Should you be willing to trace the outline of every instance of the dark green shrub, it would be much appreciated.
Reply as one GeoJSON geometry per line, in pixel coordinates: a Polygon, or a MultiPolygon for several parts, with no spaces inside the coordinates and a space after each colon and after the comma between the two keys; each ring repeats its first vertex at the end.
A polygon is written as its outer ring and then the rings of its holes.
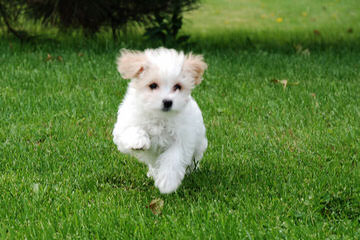
{"type": "Polygon", "coordinates": [[[145,36],[151,39],[161,41],[164,45],[168,46],[182,44],[188,40],[189,36],[187,35],[178,36],[179,30],[181,29],[183,21],[182,9],[175,4],[173,7],[173,11],[165,14],[163,13],[155,13],[151,22],[147,28],[146,26],[145,36]]]}
{"type": "Polygon", "coordinates": [[[4,26],[7,30],[19,38],[23,40],[28,38],[29,36],[26,32],[22,31],[16,29],[15,25],[17,24],[19,19],[24,15],[24,13],[26,6],[26,0],[0,0],[0,26],[4,26]]]}
{"type": "Polygon", "coordinates": [[[27,0],[30,16],[45,23],[49,23],[64,28],[82,28],[86,34],[90,35],[96,33],[103,27],[107,27],[111,28],[114,36],[116,36],[116,31],[130,22],[135,22],[141,25],[148,26],[147,31],[147,36],[152,37],[157,37],[161,35],[157,34],[152,34],[149,32],[154,32],[156,28],[161,30],[162,34],[170,36],[174,38],[181,27],[182,23],[182,12],[195,8],[198,0],[155,0],[151,1],[147,0],[104,0],[102,1],[96,0],[27,0]]]}

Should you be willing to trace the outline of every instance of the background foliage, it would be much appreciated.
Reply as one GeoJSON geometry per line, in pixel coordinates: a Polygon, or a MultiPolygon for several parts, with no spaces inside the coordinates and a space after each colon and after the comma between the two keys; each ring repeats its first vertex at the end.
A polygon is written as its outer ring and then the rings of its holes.
{"type": "Polygon", "coordinates": [[[114,39],[116,37],[116,31],[123,28],[130,23],[134,23],[147,27],[146,36],[160,40],[163,42],[177,40],[176,36],[182,25],[182,16],[183,12],[191,10],[197,7],[198,0],[156,0],[152,1],[142,0],[107,0],[103,1],[67,0],[17,0],[13,1],[9,0],[1,0],[0,5],[0,10],[2,23],[6,25],[9,30],[18,37],[23,39],[22,36],[11,26],[19,23],[19,18],[24,17],[25,12],[27,18],[33,20],[41,22],[43,24],[50,24],[64,30],[67,29],[82,29],[86,36],[90,36],[98,32],[103,28],[111,28],[114,39]]]}
{"type": "MultiPolygon", "coordinates": [[[[160,42],[143,38],[144,29],[130,28],[114,42],[110,30],[103,30],[93,38],[86,37],[79,31],[63,32],[42,26],[39,33],[49,37],[21,42],[11,34],[2,34],[0,38],[0,239],[290,239],[360,239],[360,107],[359,103],[360,61],[360,19],[358,0],[307,0],[299,1],[277,0],[206,0],[199,10],[184,13],[183,26],[178,35],[191,35],[190,41],[176,49],[202,54],[209,67],[205,73],[204,80],[192,93],[202,111],[209,141],[209,146],[202,161],[200,170],[186,177],[176,193],[162,196],[146,176],[146,167],[135,159],[120,153],[113,144],[111,134],[116,118],[117,108],[125,93],[128,82],[122,79],[116,70],[115,60],[121,48],[142,49],[160,46],[160,42]]],[[[25,28],[37,33],[37,23],[28,22],[25,28]]]]}

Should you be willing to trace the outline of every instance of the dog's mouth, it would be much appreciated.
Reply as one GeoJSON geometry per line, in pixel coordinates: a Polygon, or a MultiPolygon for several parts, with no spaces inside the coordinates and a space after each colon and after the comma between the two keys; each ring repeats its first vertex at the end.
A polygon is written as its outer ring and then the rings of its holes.
{"type": "Polygon", "coordinates": [[[164,112],[168,112],[172,109],[170,108],[164,108],[166,107],[162,108],[162,111],[164,112]]]}

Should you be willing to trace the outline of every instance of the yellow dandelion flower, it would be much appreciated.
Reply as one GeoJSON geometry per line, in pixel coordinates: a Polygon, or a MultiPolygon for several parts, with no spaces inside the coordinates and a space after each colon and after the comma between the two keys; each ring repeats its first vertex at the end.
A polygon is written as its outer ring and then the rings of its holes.
{"type": "Polygon", "coordinates": [[[279,17],[275,20],[279,23],[283,22],[283,18],[279,17]]]}
{"type": "Polygon", "coordinates": [[[307,12],[302,12],[302,16],[305,17],[307,16],[307,12]]]}

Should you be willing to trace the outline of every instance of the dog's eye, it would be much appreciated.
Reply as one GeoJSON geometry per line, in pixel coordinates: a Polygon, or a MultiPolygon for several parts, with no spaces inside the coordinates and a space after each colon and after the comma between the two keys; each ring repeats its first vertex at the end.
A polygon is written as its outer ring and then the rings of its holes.
{"type": "Polygon", "coordinates": [[[181,88],[183,87],[179,84],[175,84],[177,85],[173,85],[175,86],[173,87],[174,91],[179,90],[183,89],[181,88]]]}
{"type": "Polygon", "coordinates": [[[156,83],[151,83],[149,86],[149,88],[153,90],[157,88],[158,88],[158,84],[156,83]]]}

